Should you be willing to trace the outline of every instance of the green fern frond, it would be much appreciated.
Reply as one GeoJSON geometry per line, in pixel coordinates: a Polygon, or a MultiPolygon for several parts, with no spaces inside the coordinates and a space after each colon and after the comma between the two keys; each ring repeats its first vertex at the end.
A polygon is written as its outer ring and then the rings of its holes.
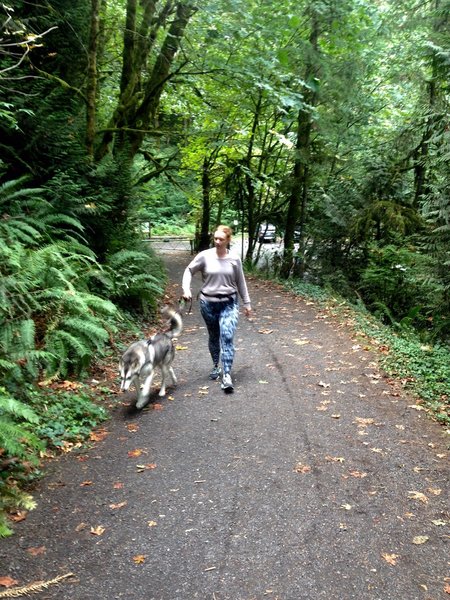
{"type": "Polygon", "coordinates": [[[69,215],[59,213],[57,214],[52,214],[44,216],[43,222],[48,226],[56,227],[67,226],[72,228],[77,231],[82,232],[84,231],[84,228],[78,219],[74,218],[69,215]]]}
{"type": "Polygon", "coordinates": [[[69,330],[73,334],[77,334],[77,335],[90,343],[89,354],[94,346],[97,349],[103,346],[108,339],[109,336],[107,331],[93,320],[78,318],[69,318],[64,320],[61,325],[69,330]]]}
{"type": "Polygon", "coordinates": [[[36,227],[19,219],[11,219],[0,224],[0,231],[1,235],[5,240],[16,241],[26,245],[36,245],[42,238],[42,232],[36,227]]]}
{"type": "Polygon", "coordinates": [[[35,508],[37,504],[36,503],[31,495],[10,484],[8,485],[0,478],[0,539],[13,534],[8,516],[8,512],[13,509],[22,508],[26,510],[31,510],[35,508]]]}
{"type": "Polygon", "coordinates": [[[117,308],[111,301],[104,299],[92,294],[84,293],[83,295],[83,299],[89,308],[96,313],[107,316],[113,316],[117,315],[117,308]]]}
{"type": "Polygon", "coordinates": [[[89,354],[89,348],[84,344],[83,340],[69,332],[61,329],[57,329],[50,334],[46,340],[46,345],[47,351],[61,359],[64,364],[71,353],[79,358],[83,358],[89,354]]]}
{"type": "Polygon", "coordinates": [[[0,390],[0,447],[4,449],[9,456],[20,458],[30,458],[29,452],[29,448],[41,448],[42,445],[39,439],[27,429],[26,423],[35,425],[39,423],[39,418],[35,412],[22,402],[12,397],[3,386],[0,390]]]}

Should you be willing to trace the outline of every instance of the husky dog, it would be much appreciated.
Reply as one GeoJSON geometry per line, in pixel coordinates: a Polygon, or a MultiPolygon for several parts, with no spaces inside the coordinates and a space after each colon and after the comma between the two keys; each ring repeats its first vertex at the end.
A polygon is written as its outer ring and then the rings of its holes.
{"type": "Polygon", "coordinates": [[[175,354],[175,349],[172,339],[180,334],[182,329],[182,319],[180,313],[166,305],[161,311],[163,315],[167,315],[170,320],[170,327],[168,331],[155,334],[150,340],[142,340],[132,343],[121,357],[119,365],[121,380],[121,391],[127,391],[133,382],[138,392],[138,397],[136,405],[136,409],[141,409],[149,402],[150,391],[155,369],[157,367],[161,368],[162,380],[159,396],[164,396],[166,392],[166,380],[169,373],[175,385],[177,381],[172,366],[171,367],[175,354]]]}

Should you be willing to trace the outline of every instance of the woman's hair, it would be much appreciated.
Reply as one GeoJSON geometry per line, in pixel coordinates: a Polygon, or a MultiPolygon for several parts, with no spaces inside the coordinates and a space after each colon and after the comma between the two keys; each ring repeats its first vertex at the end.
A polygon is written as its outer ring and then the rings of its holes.
{"type": "Polygon", "coordinates": [[[227,240],[230,241],[231,239],[232,233],[232,229],[228,226],[223,225],[219,225],[216,227],[216,231],[220,231],[223,232],[227,236],[227,240]]]}

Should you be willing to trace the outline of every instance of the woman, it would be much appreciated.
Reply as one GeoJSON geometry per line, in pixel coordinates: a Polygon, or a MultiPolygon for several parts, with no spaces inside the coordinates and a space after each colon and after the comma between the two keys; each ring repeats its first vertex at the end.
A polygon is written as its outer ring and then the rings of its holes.
{"type": "Polygon", "coordinates": [[[238,293],[243,300],[245,313],[248,318],[251,313],[251,304],[243,271],[240,257],[229,250],[231,239],[231,228],[220,224],[214,234],[214,247],[199,253],[185,269],[182,281],[183,298],[189,301],[192,297],[191,290],[192,276],[199,271],[202,273],[203,283],[200,293],[200,310],[207,327],[209,337],[208,346],[213,362],[213,367],[209,377],[214,380],[219,378],[221,371],[218,361],[221,357],[223,371],[221,388],[228,393],[232,393],[234,388],[231,376],[231,372],[234,356],[234,336],[238,322],[239,312],[238,293]]]}

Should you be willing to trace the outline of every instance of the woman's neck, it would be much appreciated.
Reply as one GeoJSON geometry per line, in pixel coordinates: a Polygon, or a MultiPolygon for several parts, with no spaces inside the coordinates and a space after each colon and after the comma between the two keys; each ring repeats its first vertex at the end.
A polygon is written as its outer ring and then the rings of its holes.
{"type": "Polygon", "coordinates": [[[219,258],[222,258],[226,256],[228,252],[227,248],[216,248],[216,253],[219,258]]]}

